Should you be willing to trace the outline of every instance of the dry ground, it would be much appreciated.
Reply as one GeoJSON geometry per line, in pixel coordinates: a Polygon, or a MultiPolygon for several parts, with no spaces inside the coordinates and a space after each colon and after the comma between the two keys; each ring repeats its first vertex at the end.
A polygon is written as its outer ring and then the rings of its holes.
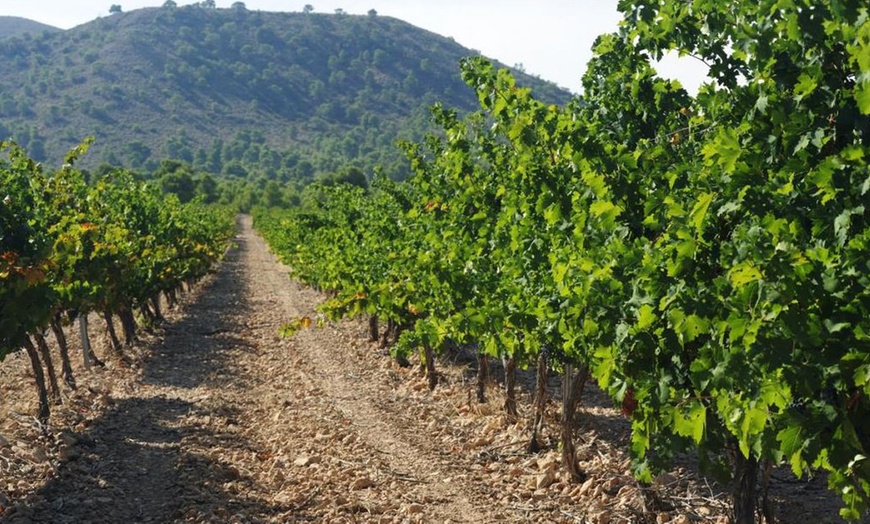
{"type": "MultiPolygon", "coordinates": [[[[0,522],[103,523],[152,522],[607,522],[726,522],[723,491],[684,467],[658,478],[655,489],[668,508],[643,515],[640,496],[628,470],[626,421],[594,390],[588,393],[579,417],[578,451],[590,480],[576,485],[564,479],[555,447],[533,456],[522,452],[528,436],[525,422],[507,424],[500,413],[501,396],[493,383],[487,405],[473,402],[473,371],[459,353],[445,356],[439,364],[443,384],[431,394],[417,370],[398,367],[365,337],[367,325],[352,321],[301,331],[289,340],[277,336],[280,325],[304,315],[315,317],[320,294],[291,282],[259,237],[252,232],[248,217],[242,219],[236,245],[220,268],[167,317],[167,322],[127,351],[127,361],[110,360],[107,369],[77,370],[78,391],[65,390],[65,404],[54,409],[51,426],[43,431],[32,418],[36,406],[32,375],[22,355],[12,355],[0,367],[0,522]]],[[[799,482],[778,471],[777,494],[782,522],[837,522],[836,506],[820,481],[799,482]]],[[[554,402],[548,407],[551,432],[558,412],[554,402]]],[[[92,339],[98,340],[104,327],[95,318],[92,339]]],[[[96,342],[97,351],[104,356],[106,344],[96,342]]],[[[524,393],[520,404],[530,405],[524,393]]]]}

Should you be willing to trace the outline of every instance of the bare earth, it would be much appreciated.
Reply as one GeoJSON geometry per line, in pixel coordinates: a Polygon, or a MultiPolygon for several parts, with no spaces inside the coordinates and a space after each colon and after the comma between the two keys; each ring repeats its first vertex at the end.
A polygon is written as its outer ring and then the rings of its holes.
{"type": "MultiPolygon", "coordinates": [[[[303,331],[288,340],[276,335],[281,325],[300,316],[316,317],[320,294],[291,282],[244,216],[236,242],[219,271],[186,297],[181,307],[167,313],[167,322],[127,352],[127,360],[110,360],[106,369],[76,370],[79,390],[64,389],[65,404],[54,408],[51,427],[43,431],[30,415],[37,411],[32,374],[22,355],[9,356],[0,366],[0,522],[18,523],[237,522],[642,522],[641,499],[627,467],[627,422],[593,389],[579,415],[578,453],[590,479],[582,484],[569,483],[563,476],[555,447],[535,455],[524,454],[527,411],[518,424],[507,424],[500,412],[502,399],[493,382],[486,405],[473,402],[473,371],[458,353],[445,356],[439,364],[443,383],[431,394],[418,370],[399,368],[365,337],[367,325],[354,320],[303,331]]],[[[646,517],[657,523],[726,522],[723,491],[686,468],[659,477],[655,489],[666,504],[646,517]]],[[[821,482],[797,481],[783,477],[774,494],[788,499],[780,507],[782,522],[837,522],[836,506],[821,482]]],[[[102,336],[104,325],[94,318],[91,333],[99,356],[107,355],[102,336]]],[[[549,434],[555,433],[556,403],[549,406],[549,434]]]]}

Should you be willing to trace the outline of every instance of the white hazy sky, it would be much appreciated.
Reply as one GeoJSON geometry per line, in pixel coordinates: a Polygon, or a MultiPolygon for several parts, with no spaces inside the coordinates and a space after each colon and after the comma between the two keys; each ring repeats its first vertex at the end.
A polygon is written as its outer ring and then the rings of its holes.
{"type": "MultiPolygon", "coordinates": [[[[350,14],[363,14],[373,8],[381,15],[392,16],[439,34],[452,37],[459,43],[509,65],[522,64],[527,71],[575,92],[581,91],[580,78],[591,55],[590,48],[596,36],[602,33],[615,31],[620,18],[616,8],[616,0],[320,0],[246,0],[244,5],[251,10],[276,11],[301,11],[306,4],[311,4],[316,12],[332,13],[339,8],[350,14]]],[[[163,5],[163,0],[0,0],[0,16],[19,16],[66,29],[108,14],[109,6],[119,4],[124,11],[163,5]]],[[[658,67],[662,75],[680,79],[692,93],[705,75],[698,62],[686,58],[670,60],[658,67]]],[[[216,0],[217,8],[229,7],[235,0],[216,0]]],[[[194,3],[187,0],[175,0],[179,6],[194,3]]]]}

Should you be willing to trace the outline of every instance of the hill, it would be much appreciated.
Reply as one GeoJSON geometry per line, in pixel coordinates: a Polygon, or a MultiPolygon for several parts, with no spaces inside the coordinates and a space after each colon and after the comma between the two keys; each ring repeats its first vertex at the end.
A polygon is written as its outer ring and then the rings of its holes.
{"type": "MultiPolygon", "coordinates": [[[[405,161],[392,145],[397,137],[418,138],[428,127],[428,106],[438,101],[464,111],[476,108],[474,93],[459,79],[458,60],[476,53],[451,40],[392,18],[369,14],[271,13],[247,10],[239,3],[229,10],[195,6],[175,7],[142,9],[101,18],[66,31],[0,42],[7,70],[0,80],[0,136],[12,136],[36,157],[55,163],[86,134],[98,139],[85,165],[107,163],[152,171],[163,157],[187,161],[208,172],[284,179],[310,176],[316,172],[333,172],[351,162],[366,171],[379,164],[392,176],[402,176],[405,161]]],[[[570,94],[546,82],[519,73],[519,83],[533,87],[545,101],[565,102],[570,94]]]]}
{"type": "Polygon", "coordinates": [[[58,28],[20,17],[6,16],[0,16],[0,40],[20,36],[26,34],[37,35],[43,32],[58,32],[63,30],[58,28]]]}

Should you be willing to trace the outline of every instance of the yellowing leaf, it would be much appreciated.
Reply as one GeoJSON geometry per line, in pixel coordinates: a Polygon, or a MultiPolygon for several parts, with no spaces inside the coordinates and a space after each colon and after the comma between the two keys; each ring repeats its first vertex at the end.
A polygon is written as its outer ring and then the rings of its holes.
{"type": "Polygon", "coordinates": [[[729,273],[729,280],[734,287],[739,288],[744,286],[749,283],[759,280],[763,278],[763,274],[749,262],[745,262],[733,267],[729,273]]]}
{"type": "Polygon", "coordinates": [[[590,206],[590,211],[594,216],[599,217],[617,208],[611,201],[598,200],[590,206]]]}
{"type": "Polygon", "coordinates": [[[657,318],[653,308],[649,304],[644,304],[638,309],[637,316],[637,322],[634,328],[638,331],[642,331],[654,323],[657,318]]]}
{"type": "Polygon", "coordinates": [[[703,437],[706,423],[706,408],[701,402],[693,402],[687,411],[680,409],[675,410],[674,415],[674,429],[677,434],[692,438],[696,443],[700,443],[703,437]]]}
{"type": "Polygon", "coordinates": [[[870,114],[870,81],[866,81],[861,82],[854,88],[853,95],[862,114],[870,114]]]}
{"type": "Polygon", "coordinates": [[[703,232],[704,221],[706,217],[711,203],[715,194],[707,192],[700,195],[697,201],[693,207],[689,215],[691,223],[699,235],[703,232]]]}

